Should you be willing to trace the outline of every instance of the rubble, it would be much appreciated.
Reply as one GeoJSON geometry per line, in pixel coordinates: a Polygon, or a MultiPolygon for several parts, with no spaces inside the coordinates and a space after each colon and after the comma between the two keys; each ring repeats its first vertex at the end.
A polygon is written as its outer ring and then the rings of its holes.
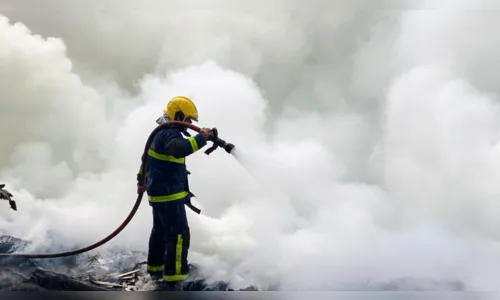
{"type": "MultiPolygon", "coordinates": [[[[86,253],[66,258],[46,259],[31,259],[12,257],[0,257],[0,291],[44,291],[48,290],[69,291],[143,291],[154,290],[155,286],[151,281],[146,272],[146,253],[117,248],[113,248],[106,256],[114,259],[105,259],[99,254],[90,255],[86,253]]],[[[393,280],[378,280],[349,284],[345,283],[334,290],[367,291],[463,291],[467,289],[462,282],[454,280],[443,281],[409,278],[397,278],[393,280]]],[[[208,284],[195,265],[190,265],[190,278],[183,286],[183,291],[233,291],[227,282],[220,281],[208,284]]],[[[32,252],[26,249],[32,243],[10,236],[0,236],[0,253],[25,252],[32,252]]],[[[260,291],[256,288],[251,286],[238,291],[260,291]]],[[[278,288],[271,288],[265,291],[276,290],[278,288]]]]}
{"type": "MultiPolygon", "coordinates": [[[[113,260],[105,259],[99,254],[92,255],[82,254],[66,258],[44,259],[32,259],[13,257],[0,257],[0,275],[2,279],[0,286],[1,291],[40,291],[47,290],[70,291],[138,291],[151,290],[155,288],[146,272],[146,253],[135,251],[130,251],[118,248],[113,248],[107,257],[113,257],[113,260]]],[[[203,278],[198,274],[196,266],[190,264],[190,272],[192,280],[184,284],[183,289],[187,291],[229,291],[228,284],[224,282],[217,282],[213,284],[207,284],[203,278]]],[[[0,253],[24,252],[31,243],[11,236],[3,235],[0,239],[0,253]]]]}

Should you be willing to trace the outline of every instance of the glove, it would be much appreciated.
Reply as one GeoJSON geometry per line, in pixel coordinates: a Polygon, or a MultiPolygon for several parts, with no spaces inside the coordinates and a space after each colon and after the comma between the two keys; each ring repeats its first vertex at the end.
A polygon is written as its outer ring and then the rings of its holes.
{"type": "Polygon", "coordinates": [[[214,130],[209,128],[203,128],[200,130],[200,134],[204,136],[208,141],[215,141],[216,139],[214,130]]]}

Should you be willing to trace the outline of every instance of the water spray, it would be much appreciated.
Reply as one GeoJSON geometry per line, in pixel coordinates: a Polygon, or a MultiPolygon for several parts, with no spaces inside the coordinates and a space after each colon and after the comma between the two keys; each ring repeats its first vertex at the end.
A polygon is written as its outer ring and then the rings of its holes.
{"type": "MultiPolygon", "coordinates": [[[[130,222],[136,213],[141,203],[143,197],[144,191],[138,191],[137,198],[133,207],[126,219],[111,234],[97,242],[86,247],[70,251],[66,251],[57,253],[49,253],[45,254],[37,253],[0,253],[0,257],[40,258],[56,258],[76,255],[87,252],[103,245],[118,235],[130,222]]],[[[144,170],[146,170],[147,164],[147,152],[152,142],[155,135],[160,129],[171,126],[180,126],[194,131],[200,133],[201,128],[190,123],[178,121],[168,121],[156,127],[152,132],[148,138],[142,156],[142,165],[144,170]]],[[[216,128],[213,128],[211,141],[213,141],[213,145],[205,151],[205,154],[209,155],[219,147],[223,148],[227,153],[231,154],[235,147],[234,145],[218,137],[218,132],[216,128]]]]}

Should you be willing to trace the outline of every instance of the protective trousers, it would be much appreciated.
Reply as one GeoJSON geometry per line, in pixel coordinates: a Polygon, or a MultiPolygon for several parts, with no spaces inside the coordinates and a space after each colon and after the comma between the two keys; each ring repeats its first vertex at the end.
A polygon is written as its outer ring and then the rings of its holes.
{"type": "Polygon", "coordinates": [[[150,237],[147,264],[147,270],[152,276],[157,277],[163,275],[163,281],[174,283],[188,278],[188,266],[187,259],[190,242],[190,230],[188,225],[185,207],[185,201],[182,199],[173,201],[158,203],[154,203],[150,202],[153,212],[153,226],[150,237]]]}

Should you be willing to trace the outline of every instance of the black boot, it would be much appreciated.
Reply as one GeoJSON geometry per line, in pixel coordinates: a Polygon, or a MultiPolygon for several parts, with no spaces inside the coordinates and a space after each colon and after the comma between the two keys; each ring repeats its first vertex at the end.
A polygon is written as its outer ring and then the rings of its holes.
{"type": "Polygon", "coordinates": [[[161,281],[163,278],[163,272],[150,272],[149,274],[152,281],[154,282],[161,281]]]}
{"type": "Polygon", "coordinates": [[[182,282],[178,281],[174,282],[170,282],[160,281],[162,282],[157,282],[156,286],[155,291],[183,291],[182,282]]]}

